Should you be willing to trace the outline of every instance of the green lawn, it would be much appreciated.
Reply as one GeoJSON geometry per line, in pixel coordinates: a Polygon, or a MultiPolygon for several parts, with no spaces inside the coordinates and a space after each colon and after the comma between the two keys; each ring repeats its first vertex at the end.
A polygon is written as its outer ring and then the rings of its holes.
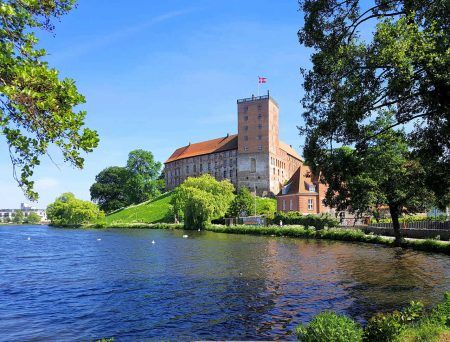
{"type": "Polygon", "coordinates": [[[170,202],[173,192],[168,192],[150,201],[145,202],[122,209],[106,216],[106,224],[139,222],[152,223],[163,222],[169,213],[170,206],[170,202]]]}

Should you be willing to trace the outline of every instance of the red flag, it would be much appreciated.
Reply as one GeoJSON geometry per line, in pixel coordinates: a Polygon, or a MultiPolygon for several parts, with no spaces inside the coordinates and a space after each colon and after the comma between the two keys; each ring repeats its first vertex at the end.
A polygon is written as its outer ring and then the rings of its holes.
{"type": "Polygon", "coordinates": [[[265,77],[259,77],[258,75],[258,83],[260,84],[265,83],[267,82],[267,78],[265,77]]]}

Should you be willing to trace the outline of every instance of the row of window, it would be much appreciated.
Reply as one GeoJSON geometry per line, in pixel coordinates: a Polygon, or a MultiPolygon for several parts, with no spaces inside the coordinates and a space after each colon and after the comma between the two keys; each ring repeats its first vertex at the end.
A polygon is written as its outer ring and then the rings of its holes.
{"type": "MultiPolygon", "coordinates": [[[[244,126],[244,131],[248,131],[249,127],[250,126],[245,125],[247,126],[244,126]]],[[[260,128],[261,130],[263,126],[260,122],[258,125],[259,130],[260,128]]]]}
{"type": "MultiPolygon", "coordinates": [[[[308,210],[314,210],[314,199],[308,199],[308,210]]],[[[293,199],[290,199],[289,202],[289,210],[293,211],[294,210],[293,199]]],[[[282,210],[285,211],[286,209],[286,199],[283,199],[282,204],[282,210]]]]}
{"type": "MultiPolygon", "coordinates": [[[[258,119],[261,120],[262,120],[262,115],[260,112],[258,115],[258,119]]],[[[247,121],[248,121],[248,117],[249,118],[247,114],[245,117],[244,115],[244,120],[247,121]]]]}
{"type": "MultiPolygon", "coordinates": [[[[258,145],[258,151],[262,151],[263,149],[262,145],[258,145]]],[[[244,151],[248,151],[249,150],[248,146],[244,146],[244,151]]]]}
{"type": "MultiPolygon", "coordinates": [[[[262,135],[258,135],[257,138],[257,140],[262,140],[262,135]]],[[[249,139],[249,137],[248,136],[244,136],[244,141],[248,141],[249,139]]]]}

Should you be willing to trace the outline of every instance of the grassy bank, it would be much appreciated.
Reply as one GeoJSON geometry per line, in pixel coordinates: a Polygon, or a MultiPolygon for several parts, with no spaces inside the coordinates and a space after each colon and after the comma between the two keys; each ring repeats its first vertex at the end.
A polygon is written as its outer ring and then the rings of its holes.
{"type": "Polygon", "coordinates": [[[411,302],[409,306],[400,311],[396,311],[389,313],[378,313],[371,318],[364,327],[351,319],[351,318],[328,311],[323,312],[316,316],[306,325],[301,324],[297,327],[296,332],[298,339],[302,341],[329,342],[327,341],[345,342],[349,341],[354,342],[388,341],[411,342],[415,341],[420,342],[437,342],[450,340],[450,293],[446,293],[443,301],[433,308],[429,310],[424,310],[423,304],[419,302],[411,302]]]}
{"type": "MultiPolygon", "coordinates": [[[[392,237],[380,236],[370,234],[366,234],[360,230],[337,228],[318,230],[301,226],[286,226],[282,227],[276,226],[267,226],[263,227],[257,226],[238,225],[234,226],[216,225],[210,225],[205,230],[211,232],[233,234],[241,234],[273,236],[299,238],[328,240],[380,244],[388,246],[394,246],[394,241],[392,237]]],[[[140,222],[124,223],[117,222],[104,225],[100,224],[85,225],[83,228],[123,228],[146,229],[184,229],[183,224],[163,223],[138,223],[140,222]]],[[[406,239],[403,243],[402,247],[416,250],[441,253],[450,255],[450,243],[436,240],[418,240],[406,239]]]]}

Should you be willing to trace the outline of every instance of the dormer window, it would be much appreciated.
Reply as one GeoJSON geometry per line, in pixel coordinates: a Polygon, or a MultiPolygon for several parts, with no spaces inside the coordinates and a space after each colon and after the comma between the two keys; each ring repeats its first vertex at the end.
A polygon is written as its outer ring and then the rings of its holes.
{"type": "Polygon", "coordinates": [[[309,192],[316,192],[316,186],[313,184],[309,184],[309,192]]]}

